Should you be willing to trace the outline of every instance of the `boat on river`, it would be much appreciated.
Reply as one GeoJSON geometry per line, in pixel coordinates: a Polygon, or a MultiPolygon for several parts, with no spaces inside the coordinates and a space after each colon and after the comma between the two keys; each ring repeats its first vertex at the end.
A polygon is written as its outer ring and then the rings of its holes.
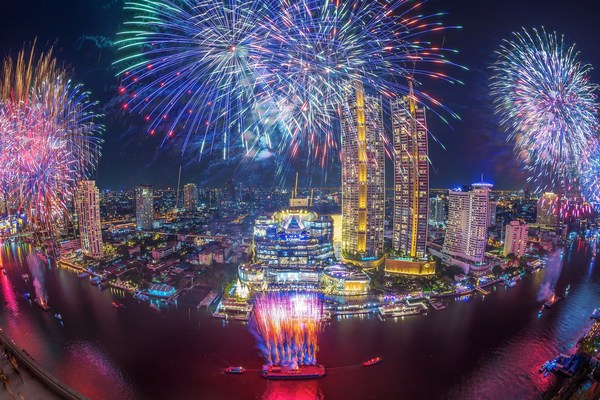
{"type": "Polygon", "coordinates": [[[383,361],[381,357],[376,357],[362,363],[363,366],[371,366],[376,365],[382,362],[383,361]]]}

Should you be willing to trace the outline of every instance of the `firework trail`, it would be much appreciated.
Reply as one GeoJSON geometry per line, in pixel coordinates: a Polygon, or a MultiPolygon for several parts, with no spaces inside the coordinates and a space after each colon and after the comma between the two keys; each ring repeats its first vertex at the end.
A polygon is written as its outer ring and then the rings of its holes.
{"type": "Polygon", "coordinates": [[[318,350],[318,335],[322,327],[323,313],[323,305],[317,294],[311,293],[266,293],[257,298],[254,305],[250,328],[257,339],[261,351],[268,365],[280,365],[292,368],[301,365],[316,365],[316,357],[318,350]]]}
{"type": "MultiPolygon", "coordinates": [[[[223,145],[223,158],[229,158],[230,146],[241,145],[249,158],[261,153],[254,147],[266,145],[294,158],[303,148],[310,158],[324,165],[328,159],[338,156],[339,136],[333,133],[346,101],[347,88],[358,81],[375,94],[391,97],[408,94],[407,78],[431,77],[457,82],[436,69],[441,64],[452,64],[445,56],[452,51],[425,40],[441,30],[456,27],[444,27],[438,20],[443,14],[420,14],[419,10],[423,3],[408,0],[386,1],[270,0],[131,0],[124,7],[134,13],[117,44],[124,57],[115,63],[121,67],[123,107],[140,113],[148,123],[149,134],[162,133],[165,140],[181,133],[185,138],[182,153],[190,140],[199,140],[201,154],[223,145]]],[[[439,102],[426,94],[417,91],[418,100],[434,106],[442,106],[439,102]]]]}
{"type": "Polygon", "coordinates": [[[39,227],[49,229],[53,223],[68,215],[68,206],[77,182],[89,176],[96,168],[100,152],[102,125],[95,123],[99,116],[94,112],[95,103],[90,100],[90,95],[77,85],[68,80],[65,71],[57,67],[51,51],[36,58],[33,48],[30,52],[21,51],[15,61],[9,57],[5,60],[1,76],[2,82],[0,102],[0,162],[3,167],[0,177],[3,189],[2,195],[7,196],[10,203],[25,211],[29,220],[39,227]]]}
{"type": "Polygon", "coordinates": [[[512,40],[506,40],[496,53],[497,59],[492,68],[494,73],[491,83],[491,91],[501,126],[508,132],[508,139],[514,141],[515,152],[519,161],[531,172],[534,180],[549,174],[553,183],[562,186],[579,175],[577,166],[598,129],[596,94],[598,86],[590,82],[591,65],[580,63],[579,54],[572,46],[567,46],[562,37],[533,29],[531,33],[523,28],[522,32],[513,34],[512,40]]]}

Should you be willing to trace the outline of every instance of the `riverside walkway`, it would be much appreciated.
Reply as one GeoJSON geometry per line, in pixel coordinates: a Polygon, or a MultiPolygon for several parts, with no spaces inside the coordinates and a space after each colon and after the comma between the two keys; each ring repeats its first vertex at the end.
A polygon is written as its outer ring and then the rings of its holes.
{"type": "Polygon", "coordinates": [[[0,368],[8,378],[8,382],[5,388],[0,385],[0,399],[33,400],[86,400],[88,399],[64,384],[51,374],[40,366],[27,352],[21,349],[11,340],[4,333],[0,328],[0,346],[2,351],[10,357],[14,357],[19,373],[15,369],[9,360],[0,351],[0,368]]]}

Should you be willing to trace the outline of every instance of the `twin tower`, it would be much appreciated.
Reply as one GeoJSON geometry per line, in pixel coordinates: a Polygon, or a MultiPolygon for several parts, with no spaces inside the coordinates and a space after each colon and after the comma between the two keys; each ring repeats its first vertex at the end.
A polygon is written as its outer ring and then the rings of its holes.
{"type": "MultiPolygon", "coordinates": [[[[380,266],[384,260],[385,182],[385,135],[381,98],[365,94],[362,84],[356,83],[348,96],[348,106],[344,111],[341,119],[342,141],[342,256],[345,261],[367,268],[380,266]]],[[[428,135],[424,108],[417,106],[411,82],[409,82],[409,95],[391,100],[391,119],[392,125],[394,172],[393,203],[393,232],[392,247],[396,256],[413,260],[420,260],[426,258],[426,248],[428,216],[429,181],[428,135]]]]}

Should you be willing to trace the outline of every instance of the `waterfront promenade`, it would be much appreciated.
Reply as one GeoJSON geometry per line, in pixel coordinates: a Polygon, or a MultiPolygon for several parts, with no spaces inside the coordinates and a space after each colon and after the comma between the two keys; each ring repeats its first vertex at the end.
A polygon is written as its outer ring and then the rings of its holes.
{"type": "Polygon", "coordinates": [[[0,368],[8,380],[5,387],[0,387],[0,399],[33,400],[86,400],[86,398],[61,382],[54,376],[44,369],[23,350],[18,347],[12,340],[5,336],[4,332],[0,328],[0,345],[1,349],[0,360],[0,368]],[[18,373],[17,371],[7,357],[14,357],[14,363],[18,369],[18,373]]]}

